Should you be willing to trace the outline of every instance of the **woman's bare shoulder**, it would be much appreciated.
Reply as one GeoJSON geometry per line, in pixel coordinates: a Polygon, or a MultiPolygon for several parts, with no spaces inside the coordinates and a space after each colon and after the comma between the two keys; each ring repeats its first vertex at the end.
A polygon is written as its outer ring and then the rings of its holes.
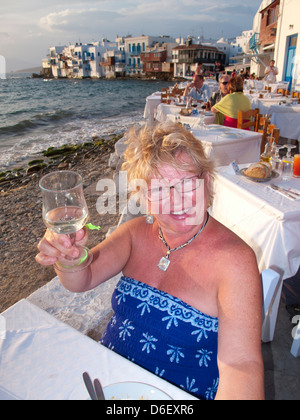
{"type": "Polygon", "coordinates": [[[228,228],[217,221],[213,218],[214,240],[214,247],[222,263],[223,268],[225,272],[228,270],[233,271],[240,270],[241,272],[248,269],[253,270],[257,269],[257,263],[256,256],[252,248],[242,239],[228,228]]]}

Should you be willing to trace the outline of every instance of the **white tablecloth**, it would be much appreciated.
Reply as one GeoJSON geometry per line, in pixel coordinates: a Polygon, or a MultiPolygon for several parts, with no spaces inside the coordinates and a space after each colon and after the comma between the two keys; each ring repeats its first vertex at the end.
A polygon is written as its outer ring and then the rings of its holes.
{"type": "Polygon", "coordinates": [[[198,128],[195,128],[191,130],[195,137],[202,141],[206,154],[210,157],[215,160],[216,166],[222,166],[227,165],[234,161],[240,164],[246,163],[250,161],[259,161],[262,137],[262,134],[254,132],[225,127],[212,124],[208,126],[206,130],[202,130],[198,128]]]}
{"type": "MultiPolygon", "coordinates": [[[[176,117],[180,119],[180,122],[192,125],[190,126],[198,125],[200,120],[200,114],[194,114],[190,116],[183,116],[179,114],[182,108],[182,107],[175,105],[160,103],[157,108],[156,120],[160,122],[168,121],[176,121],[176,117]]],[[[215,116],[211,113],[207,113],[204,117],[204,121],[206,125],[213,124],[215,120],[215,116]]]]}
{"type": "Polygon", "coordinates": [[[289,139],[292,139],[300,141],[300,105],[295,106],[277,105],[273,105],[270,110],[270,112],[272,115],[271,119],[271,123],[276,125],[280,130],[280,135],[289,139]]]}
{"type": "MultiPolygon", "coordinates": [[[[300,264],[300,200],[293,201],[285,197],[268,187],[269,183],[256,183],[240,175],[231,175],[227,166],[219,169],[214,185],[215,195],[211,215],[234,232],[253,248],[256,254],[260,271],[270,267],[282,275],[284,280],[296,274],[300,264]]],[[[300,180],[294,178],[288,182],[281,182],[280,178],[275,180],[276,185],[283,185],[292,187],[300,190],[300,180]]]]}
{"type": "Polygon", "coordinates": [[[284,100],[286,99],[281,96],[275,96],[270,98],[266,97],[260,99],[258,94],[254,94],[252,95],[248,94],[245,96],[248,96],[251,102],[251,105],[252,109],[259,108],[260,112],[260,114],[271,114],[271,110],[272,106],[277,105],[284,100]]]}
{"type": "MultiPolygon", "coordinates": [[[[144,110],[144,118],[151,124],[153,124],[155,120],[157,109],[157,108],[161,102],[161,92],[154,92],[154,93],[146,98],[146,102],[144,110]]],[[[211,96],[217,89],[218,91],[218,82],[217,82],[213,80],[209,80],[209,81],[204,83],[209,87],[210,95],[211,96]]],[[[187,83],[185,83],[183,87],[180,84],[180,88],[185,87],[186,87],[187,83]]],[[[158,121],[160,121],[159,118],[158,121]]]]}
{"type": "Polygon", "coordinates": [[[158,106],[161,102],[161,94],[160,92],[156,92],[146,98],[146,102],[144,110],[144,118],[147,119],[150,124],[153,124],[155,120],[156,111],[158,106]]]}
{"type": "Polygon", "coordinates": [[[283,81],[279,81],[275,83],[270,83],[263,80],[252,80],[248,79],[250,80],[245,80],[245,88],[247,89],[251,88],[252,89],[260,90],[264,90],[266,86],[271,87],[271,92],[276,93],[278,88],[279,89],[283,89],[287,90],[288,88],[288,84],[290,83],[283,81]]]}
{"type": "Polygon", "coordinates": [[[87,370],[93,378],[98,377],[101,381],[103,386],[126,381],[143,382],[161,389],[176,400],[196,400],[193,396],[174,386],[138,366],[59,321],[26,300],[22,300],[1,315],[2,334],[0,336],[0,400],[10,399],[33,400],[87,400],[89,397],[82,379],[82,373],[87,370]],[[3,328],[5,322],[6,328],[6,338],[3,339],[3,328]]]}

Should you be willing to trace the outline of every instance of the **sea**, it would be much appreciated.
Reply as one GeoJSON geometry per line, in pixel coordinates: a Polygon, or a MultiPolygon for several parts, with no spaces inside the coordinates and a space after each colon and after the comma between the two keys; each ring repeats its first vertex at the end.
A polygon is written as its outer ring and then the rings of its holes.
{"type": "Polygon", "coordinates": [[[147,96],[166,87],[170,86],[171,82],[166,82],[154,80],[128,79],[116,79],[112,80],[96,79],[52,79],[32,78],[30,73],[13,73],[8,75],[6,79],[0,79],[0,172],[8,170],[12,167],[21,166],[23,161],[45,150],[50,146],[57,147],[67,144],[77,144],[91,141],[96,135],[101,138],[114,134],[122,134],[134,125],[139,125],[146,122],[143,116],[147,96]]]}

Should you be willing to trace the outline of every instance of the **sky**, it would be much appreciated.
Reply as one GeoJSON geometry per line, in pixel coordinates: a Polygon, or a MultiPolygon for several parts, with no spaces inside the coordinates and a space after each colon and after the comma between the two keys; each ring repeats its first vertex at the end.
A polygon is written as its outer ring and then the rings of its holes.
{"type": "Polygon", "coordinates": [[[217,39],[222,37],[229,38],[240,35],[242,31],[252,29],[254,16],[263,0],[250,0],[246,1],[236,0],[93,0],[52,0],[48,1],[40,0],[0,0],[0,55],[5,58],[7,72],[41,66],[42,59],[46,57],[50,47],[68,45],[69,43],[98,41],[104,38],[114,41],[116,36],[165,35],[176,37],[189,35],[217,39]]]}

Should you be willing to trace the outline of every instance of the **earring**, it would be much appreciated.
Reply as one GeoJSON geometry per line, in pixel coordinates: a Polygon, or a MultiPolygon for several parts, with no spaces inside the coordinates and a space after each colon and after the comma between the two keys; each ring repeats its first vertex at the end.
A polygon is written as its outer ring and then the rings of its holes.
{"type": "Polygon", "coordinates": [[[149,224],[153,224],[154,220],[152,215],[150,214],[149,214],[145,216],[146,223],[149,224]]]}

